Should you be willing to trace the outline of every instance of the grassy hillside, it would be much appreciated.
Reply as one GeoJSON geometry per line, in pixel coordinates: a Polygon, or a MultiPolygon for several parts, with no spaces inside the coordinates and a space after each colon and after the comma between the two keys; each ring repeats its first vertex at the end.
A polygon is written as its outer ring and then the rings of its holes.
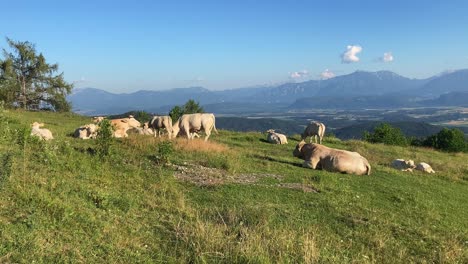
{"type": "Polygon", "coordinates": [[[404,148],[325,138],[324,145],[361,152],[372,164],[372,176],[352,176],[302,168],[300,160],[291,156],[298,137],[289,138],[289,145],[274,145],[266,143],[264,134],[221,131],[207,142],[178,139],[173,141],[174,153],[167,155],[171,164],[162,166],[158,146],[161,140],[146,136],[133,135],[127,139],[114,141],[112,156],[101,158],[95,154],[96,141],[79,141],[69,136],[77,126],[90,122],[90,118],[67,114],[11,111],[0,113],[0,262],[70,262],[101,263],[168,262],[172,263],[203,262],[253,263],[304,262],[404,263],[419,262],[466,263],[468,259],[468,169],[468,154],[449,154],[421,148],[404,148]],[[432,175],[400,172],[387,166],[395,158],[409,158],[430,163],[437,173],[432,175]],[[50,142],[41,142],[29,138],[23,129],[34,121],[42,121],[53,132],[56,139],[50,142]]]}

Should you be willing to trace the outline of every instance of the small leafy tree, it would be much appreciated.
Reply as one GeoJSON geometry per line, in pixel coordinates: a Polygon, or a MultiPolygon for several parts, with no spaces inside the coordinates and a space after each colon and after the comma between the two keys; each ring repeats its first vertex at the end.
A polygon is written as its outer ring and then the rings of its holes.
{"type": "Polygon", "coordinates": [[[431,136],[424,140],[423,145],[450,152],[455,152],[468,151],[468,148],[464,133],[459,129],[455,129],[457,128],[451,129],[444,128],[439,132],[431,136]]]}
{"type": "Polygon", "coordinates": [[[3,49],[4,60],[0,60],[0,100],[4,100],[8,107],[17,106],[27,109],[37,110],[41,108],[51,108],[56,111],[69,111],[71,108],[69,102],[66,101],[66,95],[70,93],[73,86],[65,81],[63,77],[63,73],[57,75],[58,68],[58,64],[49,64],[41,53],[37,54],[34,44],[29,42],[13,41],[7,37],[7,42],[10,47],[10,51],[3,49]]]}
{"type": "Polygon", "coordinates": [[[178,117],[182,116],[184,114],[203,113],[204,111],[203,107],[200,106],[199,103],[192,99],[190,99],[182,106],[175,106],[170,110],[169,115],[174,123],[175,122],[180,118],[178,117]]]}
{"type": "Polygon", "coordinates": [[[157,144],[158,151],[158,156],[157,154],[158,162],[161,164],[165,165],[170,163],[170,160],[169,160],[174,151],[174,149],[171,141],[163,141],[157,144]]]}
{"type": "Polygon", "coordinates": [[[186,114],[199,113],[203,113],[204,111],[203,107],[200,106],[198,102],[197,102],[192,99],[190,99],[184,104],[183,109],[183,113],[186,114]]]}
{"type": "Polygon", "coordinates": [[[364,140],[373,143],[381,143],[389,145],[395,145],[404,146],[409,145],[406,138],[399,128],[394,127],[387,123],[382,123],[375,127],[372,133],[366,131],[363,136],[364,140]]]}
{"type": "Polygon", "coordinates": [[[113,142],[113,129],[112,125],[110,121],[106,119],[104,119],[104,120],[100,122],[96,140],[97,147],[96,152],[100,157],[104,157],[110,155],[111,153],[111,149],[113,142]]]}
{"type": "Polygon", "coordinates": [[[169,115],[174,123],[175,122],[179,119],[179,117],[183,115],[183,111],[182,107],[178,106],[175,106],[170,110],[169,115]]]}

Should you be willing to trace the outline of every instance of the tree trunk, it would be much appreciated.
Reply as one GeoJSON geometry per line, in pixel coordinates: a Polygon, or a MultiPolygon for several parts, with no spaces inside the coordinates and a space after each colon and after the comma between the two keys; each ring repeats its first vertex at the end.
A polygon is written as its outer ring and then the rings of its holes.
{"type": "Polygon", "coordinates": [[[22,80],[22,85],[23,101],[23,107],[26,111],[27,107],[27,103],[26,90],[26,86],[25,77],[23,77],[22,80]]]}

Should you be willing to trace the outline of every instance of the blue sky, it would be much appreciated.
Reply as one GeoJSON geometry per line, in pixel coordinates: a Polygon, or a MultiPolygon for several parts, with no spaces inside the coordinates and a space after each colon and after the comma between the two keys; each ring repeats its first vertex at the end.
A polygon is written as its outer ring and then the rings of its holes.
{"type": "Polygon", "coordinates": [[[0,47],[6,48],[5,37],[35,43],[37,50],[43,53],[49,62],[58,63],[67,81],[74,82],[76,87],[93,87],[115,92],[129,92],[143,89],[160,90],[179,87],[200,86],[216,90],[329,77],[364,70],[368,71],[389,70],[410,78],[424,78],[447,70],[468,68],[468,1],[281,1],[9,1],[1,3],[0,30],[0,47]],[[350,53],[343,57],[349,46],[350,53]],[[382,59],[386,52],[386,62],[382,59]]]}

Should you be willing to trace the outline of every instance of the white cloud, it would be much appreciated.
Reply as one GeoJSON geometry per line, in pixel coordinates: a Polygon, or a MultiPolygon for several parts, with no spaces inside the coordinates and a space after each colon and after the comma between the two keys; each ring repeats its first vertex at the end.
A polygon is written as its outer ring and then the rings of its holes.
{"type": "Polygon", "coordinates": [[[384,56],[379,59],[382,62],[391,62],[395,59],[394,58],[391,52],[386,52],[382,55],[384,56]]]}
{"type": "Polygon", "coordinates": [[[324,80],[332,78],[336,76],[337,75],[328,69],[327,69],[320,74],[320,79],[324,80]]]}
{"type": "Polygon", "coordinates": [[[342,63],[350,63],[357,62],[361,59],[356,55],[362,51],[362,47],[358,45],[348,45],[347,48],[347,50],[342,54],[341,59],[342,59],[342,63]]]}
{"type": "Polygon", "coordinates": [[[299,79],[307,77],[309,74],[310,73],[306,70],[301,70],[303,71],[298,71],[290,73],[290,76],[288,76],[292,79],[299,79]]]}

